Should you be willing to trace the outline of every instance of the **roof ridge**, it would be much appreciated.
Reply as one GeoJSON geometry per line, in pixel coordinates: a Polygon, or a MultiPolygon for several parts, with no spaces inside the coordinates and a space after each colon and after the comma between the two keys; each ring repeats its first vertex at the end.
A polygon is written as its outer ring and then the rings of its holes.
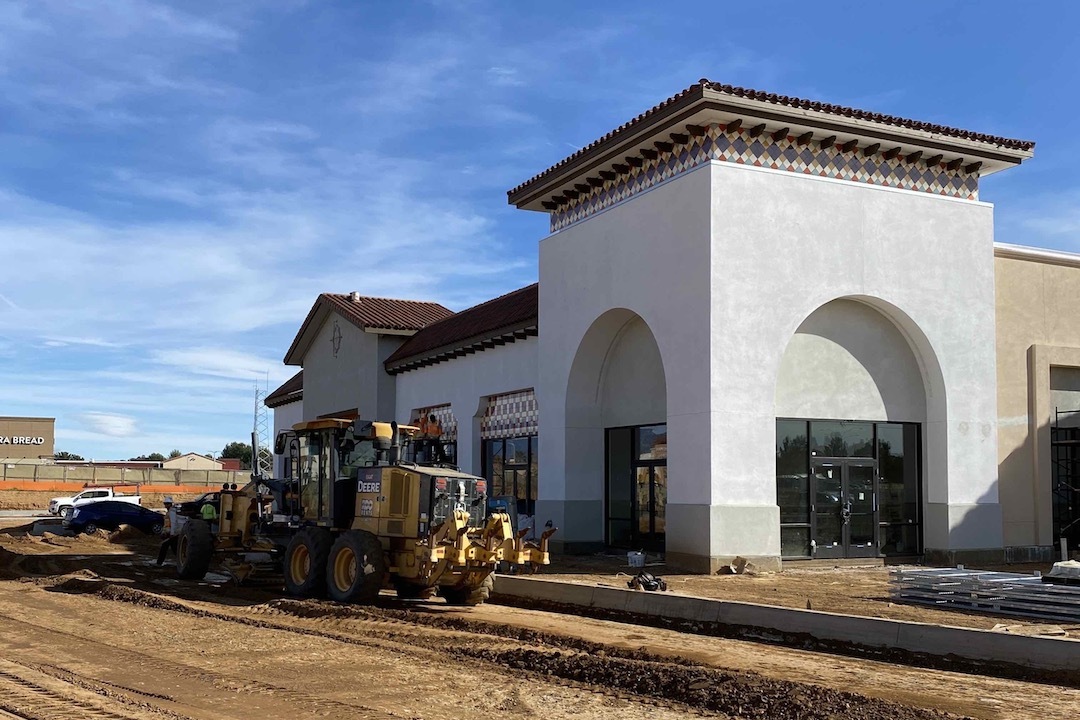
{"type": "MultiPolygon", "coordinates": [[[[449,310],[442,303],[432,300],[421,300],[401,298],[396,298],[381,296],[360,295],[360,299],[376,300],[431,305],[437,305],[449,310]]],[[[351,292],[342,293],[324,292],[322,295],[350,300],[351,298],[351,292]]]]}
{"type": "Polygon", "coordinates": [[[528,285],[505,293],[501,295],[463,309],[448,316],[440,319],[424,327],[423,331],[441,323],[449,321],[462,314],[475,310],[504,299],[514,294],[526,291],[535,286],[539,286],[537,281],[528,285]]]}

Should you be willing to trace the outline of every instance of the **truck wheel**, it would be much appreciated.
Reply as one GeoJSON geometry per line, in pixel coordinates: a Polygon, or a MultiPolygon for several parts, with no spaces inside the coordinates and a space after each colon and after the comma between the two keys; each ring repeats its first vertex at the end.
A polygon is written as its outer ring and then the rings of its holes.
{"type": "Polygon", "coordinates": [[[65,505],[59,507],[57,512],[58,516],[63,517],[73,509],[73,507],[69,505],[65,505]]]}
{"type": "Polygon", "coordinates": [[[84,527],[84,533],[88,535],[95,535],[98,529],[94,523],[87,523],[84,527]]]}
{"type": "Polygon", "coordinates": [[[340,535],[331,548],[327,565],[327,588],[330,596],[334,601],[367,604],[374,604],[383,585],[387,569],[384,551],[377,537],[365,531],[348,531],[340,535]]]}
{"type": "Polygon", "coordinates": [[[286,590],[291,594],[304,597],[320,595],[324,592],[326,568],[332,540],[330,532],[323,528],[308,527],[301,530],[293,536],[286,550],[284,561],[284,573],[286,590]]]}
{"type": "Polygon", "coordinates": [[[440,592],[448,605],[465,606],[476,606],[488,600],[494,587],[494,576],[489,573],[479,585],[474,587],[462,587],[442,588],[440,592]]]}
{"type": "Polygon", "coordinates": [[[176,565],[178,575],[181,579],[190,580],[202,580],[209,569],[213,552],[213,538],[209,524],[202,520],[190,519],[184,525],[179,534],[176,547],[177,560],[176,565]]]}

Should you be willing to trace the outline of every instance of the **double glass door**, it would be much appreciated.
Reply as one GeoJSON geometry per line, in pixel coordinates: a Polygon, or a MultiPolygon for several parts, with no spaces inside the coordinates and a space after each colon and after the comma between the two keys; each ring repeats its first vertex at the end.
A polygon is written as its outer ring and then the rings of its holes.
{"type": "Polygon", "coordinates": [[[814,458],[812,462],[811,473],[813,481],[812,493],[813,539],[816,558],[873,557],[877,555],[876,538],[877,519],[876,484],[876,463],[872,460],[837,459],[825,460],[814,458]]]}
{"type": "Polygon", "coordinates": [[[633,544],[647,550],[663,551],[664,547],[667,491],[667,468],[663,465],[651,465],[635,467],[635,510],[636,516],[634,525],[633,544]]]}

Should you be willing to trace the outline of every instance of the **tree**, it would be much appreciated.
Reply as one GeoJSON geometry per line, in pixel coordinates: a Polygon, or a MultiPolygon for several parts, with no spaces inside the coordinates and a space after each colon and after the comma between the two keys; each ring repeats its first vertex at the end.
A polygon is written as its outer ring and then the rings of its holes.
{"type": "Polygon", "coordinates": [[[86,459],[79,455],[65,451],[57,451],[54,455],[54,460],[65,460],[82,461],[86,459]]]}
{"type": "Polygon", "coordinates": [[[231,442],[224,447],[219,458],[233,458],[240,459],[242,467],[250,470],[252,458],[252,449],[250,445],[242,442],[231,442]]]}
{"type": "Polygon", "coordinates": [[[174,449],[169,452],[168,459],[173,459],[181,456],[182,454],[179,449],[174,449]]]}
{"type": "Polygon", "coordinates": [[[165,460],[165,456],[160,453],[155,452],[148,455],[141,455],[137,457],[129,458],[129,461],[150,461],[161,462],[165,460]]]}

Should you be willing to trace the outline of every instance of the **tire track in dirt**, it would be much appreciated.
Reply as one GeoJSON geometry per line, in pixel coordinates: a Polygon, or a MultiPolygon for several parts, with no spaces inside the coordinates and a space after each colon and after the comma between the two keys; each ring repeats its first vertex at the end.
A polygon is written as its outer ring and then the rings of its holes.
{"type": "Polygon", "coordinates": [[[146,713],[131,714],[108,708],[105,704],[77,698],[74,693],[66,692],[45,686],[40,681],[29,678],[34,674],[4,659],[0,664],[0,707],[7,712],[29,718],[43,718],[47,720],[68,717],[80,717],[89,720],[146,720],[146,713]]]}

